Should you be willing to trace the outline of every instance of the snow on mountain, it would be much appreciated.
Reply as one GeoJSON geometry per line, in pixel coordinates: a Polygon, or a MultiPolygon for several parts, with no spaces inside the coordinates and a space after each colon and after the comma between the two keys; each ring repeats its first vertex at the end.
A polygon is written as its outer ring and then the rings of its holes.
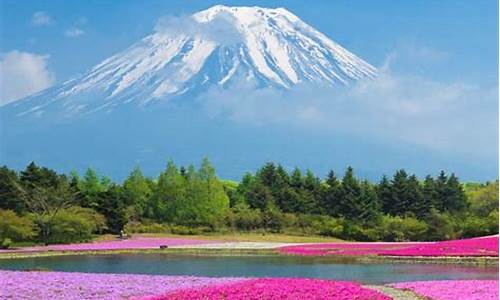
{"type": "Polygon", "coordinates": [[[376,76],[376,69],[301,20],[283,7],[274,9],[255,7],[229,7],[218,5],[188,17],[180,23],[161,26],[155,32],[121,52],[103,61],[84,74],[27,98],[8,105],[18,115],[43,115],[45,111],[56,110],[71,114],[111,110],[115,107],[126,103],[146,104],[188,95],[193,96],[213,86],[224,88],[240,80],[252,83],[259,87],[274,87],[287,89],[302,82],[344,86],[363,78],[376,76]]]}

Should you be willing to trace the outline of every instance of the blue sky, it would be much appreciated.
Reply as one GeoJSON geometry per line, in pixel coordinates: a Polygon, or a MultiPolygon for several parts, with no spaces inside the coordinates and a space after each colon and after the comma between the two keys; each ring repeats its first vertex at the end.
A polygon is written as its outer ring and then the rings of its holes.
{"type": "MultiPolygon", "coordinates": [[[[3,78],[10,78],[9,85],[4,84],[0,93],[0,105],[24,96],[84,72],[96,64],[151,33],[159,17],[188,15],[216,4],[276,7],[285,7],[300,18],[363,59],[380,69],[382,76],[371,84],[361,97],[352,97],[344,109],[356,112],[341,130],[365,140],[374,138],[380,143],[394,146],[400,143],[406,147],[422,147],[431,155],[439,156],[444,167],[470,165],[484,173],[482,178],[494,178],[498,176],[498,26],[498,0],[443,0],[395,1],[391,0],[367,1],[308,1],[300,0],[278,1],[236,1],[153,0],[141,1],[125,0],[117,1],[103,0],[69,1],[64,0],[38,1],[0,0],[0,66],[3,78]],[[359,123],[351,124],[353,119],[359,123]]],[[[294,117],[303,104],[272,97],[268,110],[281,114],[283,105],[287,105],[292,115],[278,118],[287,122],[282,126],[296,125],[294,117]]],[[[311,103],[327,121],[345,117],[329,99],[319,97],[317,103],[311,103]]],[[[241,115],[240,106],[228,107],[219,107],[227,115],[241,115]]],[[[418,165],[418,158],[408,156],[408,161],[418,165]]],[[[325,128],[325,123],[315,119],[318,128],[325,128]]],[[[276,122],[272,120],[249,120],[272,124],[276,122]]],[[[262,108],[258,100],[254,106],[257,112],[262,108]]]]}

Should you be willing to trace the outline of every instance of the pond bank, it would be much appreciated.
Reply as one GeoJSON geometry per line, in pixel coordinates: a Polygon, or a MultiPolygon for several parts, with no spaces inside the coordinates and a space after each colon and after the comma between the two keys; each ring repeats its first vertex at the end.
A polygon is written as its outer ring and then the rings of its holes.
{"type": "MultiPolygon", "coordinates": [[[[262,248],[258,249],[238,248],[176,248],[156,249],[131,249],[109,250],[92,250],[70,251],[6,252],[0,253],[0,260],[7,259],[16,259],[42,257],[83,255],[112,255],[129,254],[134,255],[151,254],[180,255],[205,256],[284,256],[284,254],[278,252],[274,249],[268,249],[262,248]]],[[[482,266],[499,266],[499,261],[498,257],[412,257],[390,256],[377,256],[373,255],[359,256],[347,256],[340,255],[336,256],[319,256],[323,259],[334,262],[345,263],[404,263],[427,264],[448,264],[482,266]]]]}

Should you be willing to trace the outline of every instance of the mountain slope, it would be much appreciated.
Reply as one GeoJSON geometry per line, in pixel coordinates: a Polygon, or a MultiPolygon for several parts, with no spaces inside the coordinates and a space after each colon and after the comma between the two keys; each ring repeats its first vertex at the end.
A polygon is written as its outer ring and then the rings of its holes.
{"type": "Polygon", "coordinates": [[[127,49],[105,60],[82,75],[22,100],[8,105],[9,114],[40,116],[46,114],[71,116],[77,114],[86,114],[98,111],[108,112],[125,104],[141,105],[186,97],[191,98],[211,87],[224,88],[232,84],[250,84],[260,87],[272,87],[287,89],[299,83],[310,83],[332,85],[348,85],[354,81],[375,75],[376,69],[325,36],[283,8],[272,9],[256,7],[228,7],[219,5],[197,13],[185,19],[158,27],[155,33],[144,38],[127,49]]]}

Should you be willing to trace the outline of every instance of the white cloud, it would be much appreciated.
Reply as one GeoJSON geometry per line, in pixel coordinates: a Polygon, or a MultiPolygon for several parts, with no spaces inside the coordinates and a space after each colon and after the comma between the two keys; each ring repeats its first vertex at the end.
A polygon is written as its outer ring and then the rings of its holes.
{"type": "Polygon", "coordinates": [[[38,11],[34,13],[31,20],[32,24],[36,26],[45,26],[49,25],[53,23],[53,21],[52,17],[45,12],[43,11],[38,11]]]}
{"type": "Polygon", "coordinates": [[[374,138],[395,145],[399,143],[424,147],[437,153],[470,156],[478,159],[495,158],[498,154],[498,87],[482,87],[459,82],[455,83],[444,83],[417,76],[394,74],[387,68],[382,70],[378,77],[372,80],[361,81],[349,88],[344,89],[303,85],[286,91],[269,88],[257,89],[251,85],[239,84],[226,90],[214,88],[199,98],[208,113],[214,117],[226,117],[238,122],[260,126],[277,125],[292,126],[327,132],[338,132],[364,138],[374,138]]]}
{"type": "Polygon", "coordinates": [[[229,45],[236,44],[242,41],[243,38],[234,25],[235,19],[231,14],[222,12],[207,23],[198,22],[191,16],[162,16],[157,22],[155,26],[155,31],[156,33],[176,36],[177,35],[199,36],[217,42],[218,44],[229,45]]]}
{"type": "Polygon", "coordinates": [[[0,55],[0,106],[14,101],[44,89],[52,85],[55,80],[54,74],[48,70],[47,63],[49,56],[45,55],[41,55],[14,50],[10,52],[0,55]]]}
{"type": "Polygon", "coordinates": [[[66,36],[72,38],[80,36],[85,34],[85,31],[77,27],[72,27],[68,29],[64,32],[65,37],[66,36]]]}

